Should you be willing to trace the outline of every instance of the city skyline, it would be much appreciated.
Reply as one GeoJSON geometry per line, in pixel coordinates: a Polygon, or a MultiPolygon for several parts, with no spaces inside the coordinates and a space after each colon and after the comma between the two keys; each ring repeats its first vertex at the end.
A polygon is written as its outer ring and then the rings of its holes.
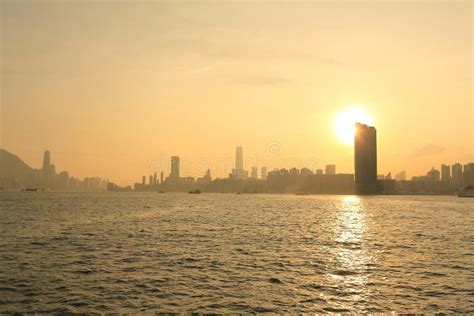
{"type": "Polygon", "coordinates": [[[473,160],[472,53],[471,2],[441,3],[345,3],[304,3],[292,6],[281,3],[217,3],[208,5],[161,3],[41,3],[2,1],[2,131],[0,147],[20,155],[29,165],[40,166],[42,157],[38,153],[48,149],[55,154],[56,163],[80,177],[92,175],[111,178],[123,184],[135,181],[136,175],[144,173],[161,152],[163,156],[180,155],[182,162],[207,160],[207,167],[189,170],[196,177],[208,168],[216,170],[215,175],[226,176],[227,170],[220,172],[221,159],[232,164],[234,143],[246,147],[245,165],[256,156],[270,158],[278,168],[288,167],[314,158],[317,169],[335,163],[341,172],[353,173],[352,147],[341,142],[334,130],[335,120],[346,108],[357,107],[370,114],[381,138],[378,145],[379,171],[384,174],[405,170],[408,176],[423,174],[427,165],[435,166],[473,160]],[[267,155],[267,145],[279,143],[282,149],[276,157],[267,155]]]}
{"type": "MultiPolygon", "coordinates": [[[[252,171],[246,170],[243,160],[243,146],[236,146],[233,167],[227,176],[213,178],[217,180],[223,179],[236,180],[267,180],[267,174],[278,175],[290,174],[325,175],[331,176],[338,175],[348,175],[353,176],[354,188],[344,193],[351,193],[364,195],[369,194],[394,194],[386,191],[382,187],[387,184],[394,185],[391,181],[402,182],[438,182],[445,185],[436,189],[442,194],[451,193],[465,185],[474,185],[474,162],[446,164],[441,164],[439,170],[434,166],[424,174],[408,177],[405,169],[393,175],[391,171],[386,175],[377,172],[377,142],[375,127],[356,122],[354,132],[354,170],[352,174],[343,172],[337,173],[335,164],[328,164],[321,168],[308,168],[308,166],[292,166],[288,168],[270,168],[266,165],[253,165],[247,167],[252,171]],[[383,183],[384,179],[390,182],[383,183]]],[[[69,171],[64,171],[57,173],[55,164],[51,163],[51,154],[49,150],[44,150],[42,168],[34,169],[38,174],[30,174],[23,180],[15,179],[24,185],[46,189],[56,189],[105,190],[107,183],[113,184],[111,188],[123,187],[133,189],[132,183],[118,184],[116,181],[98,177],[86,177],[82,180],[69,175],[69,171]]],[[[191,189],[195,184],[206,185],[212,182],[211,169],[207,169],[202,177],[197,177],[181,172],[181,156],[170,156],[169,175],[165,178],[166,163],[155,169],[148,174],[142,176],[140,183],[135,182],[135,190],[139,191],[153,186],[156,191],[160,184],[173,183],[177,185],[187,183],[191,189]]],[[[1,188],[8,188],[10,179],[5,178],[1,188]]],[[[224,168],[230,167],[228,164],[223,164],[224,168]]],[[[412,190],[406,188],[406,183],[404,190],[412,190]]],[[[173,189],[179,189],[179,185],[173,189]]]]}
{"type": "Polygon", "coordinates": [[[474,251],[474,0],[378,0],[284,1],[66,0],[0,0],[0,211],[1,217],[0,314],[190,314],[194,315],[263,314],[392,314],[474,314],[474,251]]]}

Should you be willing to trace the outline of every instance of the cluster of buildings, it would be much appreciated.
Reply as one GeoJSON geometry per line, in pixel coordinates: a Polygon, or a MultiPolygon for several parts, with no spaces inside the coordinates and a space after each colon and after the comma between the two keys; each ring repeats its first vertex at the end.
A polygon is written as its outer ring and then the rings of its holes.
{"type": "Polygon", "coordinates": [[[456,163],[452,165],[443,164],[439,170],[432,168],[423,176],[414,176],[411,180],[401,179],[391,179],[389,175],[383,178],[379,177],[378,184],[378,192],[384,194],[430,194],[451,195],[461,188],[470,185],[474,185],[474,163],[470,163],[463,165],[456,163]]]}
{"type": "Polygon", "coordinates": [[[68,171],[62,171],[57,174],[55,165],[51,163],[51,155],[49,150],[45,150],[43,158],[43,164],[41,169],[36,169],[26,176],[21,186],[28,188],[33,188],[45,190],[72,191],[95,191],[106,190],[107,186],[107,181],[97,177],[87,177],[82,180],[69,175],[68,171]]]}
{"type": "MultiPolygon", "coordinates": [[[[325,170],[320,169],[312,170],[307,168],[277,169],[269,171],[265,165],[259,168],[255,166],[251,167],[250,173],[244,168],[243,147],[236,147],[235,156],[235,165],[227,178],[212,179],[210,170],[197,179],[193,177],[184,177],[180,175],[180,158],[176,156],[171,157],[171,172],[165,179],[162,171],[159,178],[156,172],[148,177],[143,176],[141,183],[134,183],[134,191],[188,191],[198,189],[202,191],[228,193],[232,192],[253,193],[285,193],[308,194],[358,194],[362,195],[383,194],[452,194],[461,187],[474,184],[474,162],[463,166],[458,163],[451,166],[441,165],[441,172],[433,168],[424,176],[414,177],[410,180],[406,180],[406,174],[403,170],[392,178],[391,173],[385,176],[377,173],[377,135],[375,127],[357,123],[354,141],[354,174],[336,173],[336,166],[332,164],[326,165],[325,170]]],[[[109,191],[124,190],[109,182],[109,191]]],[[[130,186],[125,190],[131,190],[130,186]]]]}
{"type": "MultiPolygon", "coordinates": [[[[209,169],[202,177],[197,178],[189,176],[183,177],[180,174],[180,157],[176,156],[171,156],[171,172],[165,179],[163,170],[162,172],[161,170],[159,180],[156,172],[148,177],[148,182],[146,176],[142,176],[142,180],[141,183],[135,183],[132,190],[139,191],[186,191],[198,189],[204,190],[212,181],[211,172],[209,169]]],[[[119,191],[123,189],[110,182],[107,190],[114,191],[119,191]]],[[[126,191],[129,188],[125,188],[126,191]]]]}

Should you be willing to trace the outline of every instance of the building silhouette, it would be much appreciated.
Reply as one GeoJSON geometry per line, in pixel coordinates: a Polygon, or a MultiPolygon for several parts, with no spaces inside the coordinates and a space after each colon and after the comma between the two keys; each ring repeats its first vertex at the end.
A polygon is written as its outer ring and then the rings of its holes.
{"type": "Polygon", "coordinates": [[[448,165],[443,165],[445,164],[441,165],[441,181],[446,182],[450,182],[451,180],[450,166],[448,165]]]}
{"type": "Polygon", "coordinates": [[[359,123],[356,123],[356,129],[354,141],[355,188],[357,194],[377,194],[377,159],[376,136],[376,130],[374,127],[359,123]]]}
{"type": "Polygon", "coordinates": [[[262,180],[266,180],[267,178],[268,173],[267,168],[268,167],[262,166],[261,169],[261,178],[262,180]]]}
{"type": "Polygon", "coordinates": [[[253,168],[252,166],[251,173],[251,178],[256,179],[258,178],[258,173],[257,168],[255,165],[253,168]]]}
{"type": "Polygon", "coordinates": [[[440,181],[440,171],[435,169],[433,166],[431,170],[427,172],[427,179],[430,181],[436,182],[440,181]]]}
{"type": "Polygon", "coordinates": [[[43,188],[48,188],[50,184],[50,172],[51,166],[50,155],[50,151],[48,150],[47,149],[44,153],[42,171],[42,184],[43,188]]]}
{"type": "Polygon", "coordinates": [[[170,178],[174,179],[178,179],[180,176],[180,158],[177,156],[172,156],[171,159],[171,169],[170,178]]]}
{"type": "Polygon", "coordinates": [[[325,170],[326,170],[326,174],[331,175],[335,175],[336,173],[336,165],[332,164],[328,165],[326,165],[325,170]]]}
{"type": "Polygon", "coordinates": [[[457,163],[451,166],[451,168],[452,182],[455,187],[459,187],[462,186],[463,180],[463,176],[462,165],[459,163],[457,163]]]}
{"type": "Polygon", "coordinates": [[[243,162],[243,147],[241,146],[237,146],[236,148],[235,161],[235,167],[232,171],[232,178],[237,179],[245,179],[248,177],[248,173],[245,169],[244,171],[243,162]]]}
{"type": "Polygon", "coordinates": [[[238,146],[236,147],[235,162],[235,170],[243,170],[243,148],[242,146],[238,146]]]}

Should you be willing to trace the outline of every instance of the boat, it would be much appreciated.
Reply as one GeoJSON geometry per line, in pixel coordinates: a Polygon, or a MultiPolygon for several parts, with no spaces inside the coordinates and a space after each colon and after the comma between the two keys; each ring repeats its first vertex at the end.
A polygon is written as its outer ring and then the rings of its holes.
{"type": "Polygon", "coordinates": [[[472,185],[468,186],[467,186],[456,192],[457,197],[474,197],[474,186],[472,185]]]}
{"type": "Polygon", "coordinates": [[[26,191],[30,191],[35,192],[39,189],[35,188],[28,188],[28,186],[25,190],[26,191]]]}
{"type": "Polygon", "coordinates": [[[157,192],[159,193],[165,193],[165,192],[160,190],[160,191],[157,192]]]}
{"type": "Polygon", "coordinates": [[[304,195],[309,195],[309,192],[303,191],[298,191],[294,194],[297,195],[301,196],[304,195]]]}
{"type": "Polygon", "coordinates": [[[189,191],[189,194],[201,194],[201,191],[198,189],[197,189],[193,191],[189,191]]]}

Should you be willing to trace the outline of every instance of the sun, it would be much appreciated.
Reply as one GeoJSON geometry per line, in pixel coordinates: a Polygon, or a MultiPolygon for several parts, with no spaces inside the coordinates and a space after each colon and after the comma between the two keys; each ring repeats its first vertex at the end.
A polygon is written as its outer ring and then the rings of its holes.
{"type": "Polygon", "coordinates": [[[335,120],[335,132],[337,137],[341,142],[345,144],[350,145],[354,143],[355,125],[358,122],[370,125],[373,125],[373,119],[369,114],[358,107],[349,107],[340,112],[337,116],[335,120]]]}

